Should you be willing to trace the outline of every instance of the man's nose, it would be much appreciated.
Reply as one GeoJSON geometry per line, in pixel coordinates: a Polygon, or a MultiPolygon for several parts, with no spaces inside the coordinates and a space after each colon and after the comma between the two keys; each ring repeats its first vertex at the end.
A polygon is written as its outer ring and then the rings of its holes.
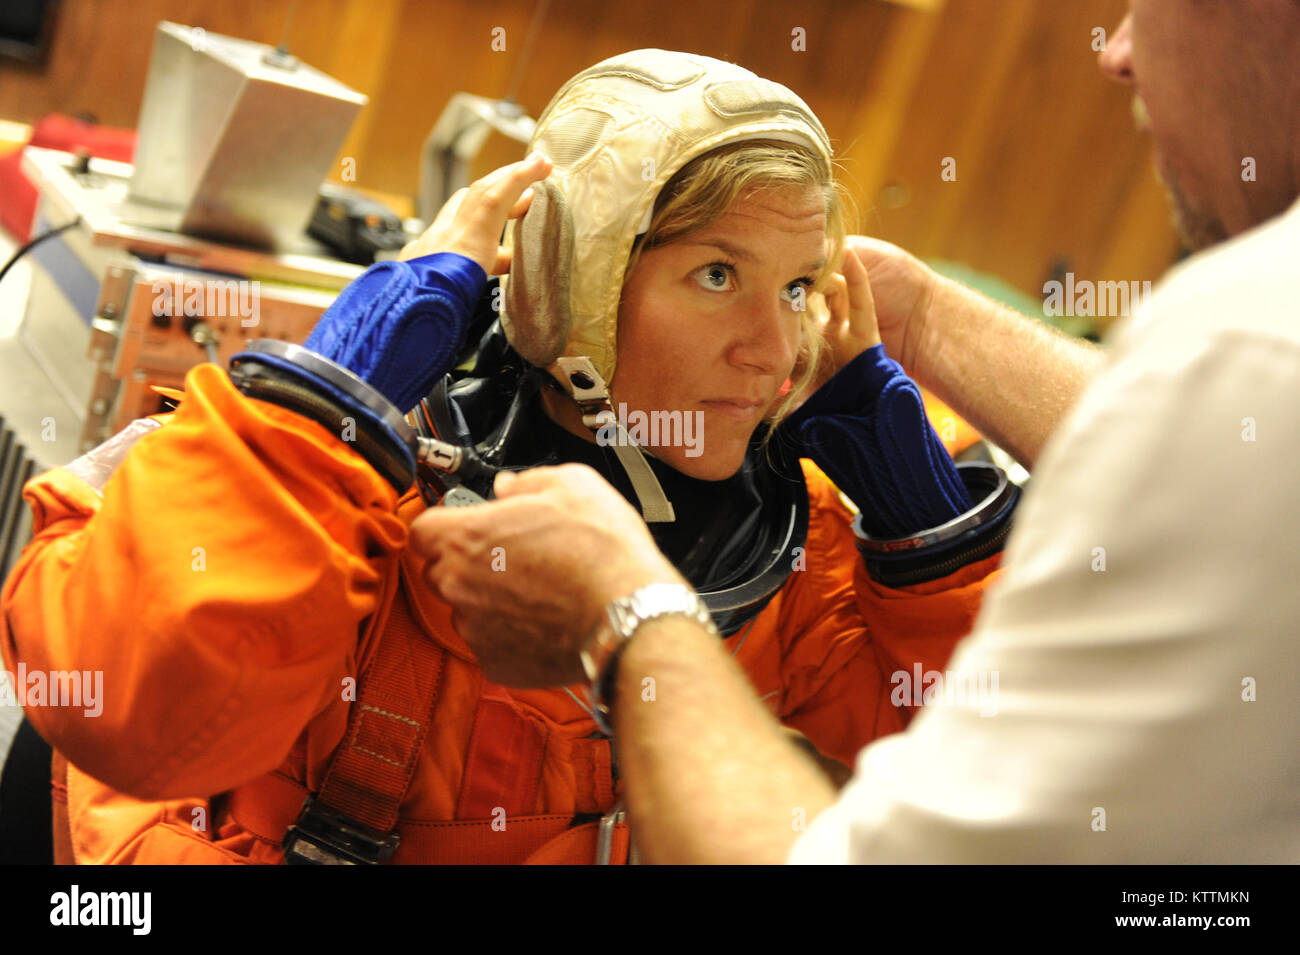
{"type": "Polygon", "coordinates": [[[1131,14],[1125,16],[1121,23],[1106,41],[1105,46],[1098,59],[1099,68],[1112,79],[1120,83],[1131,84],[1133,80],[1131,57],[1132,48],[1131,39],[1131,14]]]}

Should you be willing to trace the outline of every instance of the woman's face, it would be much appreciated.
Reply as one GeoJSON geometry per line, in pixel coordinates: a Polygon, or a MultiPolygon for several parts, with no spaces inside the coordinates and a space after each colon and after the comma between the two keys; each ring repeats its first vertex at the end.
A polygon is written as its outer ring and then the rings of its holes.
{"type": "Polygon", "coordinates": [[[643,253],[624,285],[618,323],[618,362],[611,389],[614,408],[638,443],[649,445],[656,457],[685,474],[707,480],[724,480],[740,469],[750,437],[779,396],[779,389],[790,375],[796,359],[807,292],[824,266],[827,217],[822,191],[813,186],[769,190],[743,197],[723,216],[702,231],[643,253]]]}

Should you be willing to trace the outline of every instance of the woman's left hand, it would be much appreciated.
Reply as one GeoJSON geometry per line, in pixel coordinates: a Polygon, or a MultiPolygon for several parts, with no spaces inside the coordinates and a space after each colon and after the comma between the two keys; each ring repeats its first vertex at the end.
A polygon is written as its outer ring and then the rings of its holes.
{"type": "Polygon", "coordinates": [[[874,301],[867,271],[853,250],[845,248],[841,270],[832,275],[824,295],[828,313],[822,321],[822,332],[832,351],[833,371],[838,371],[867,349],[881,343],[874,301]]]}
{"type": "Polygon", "coordinates": [[[826,314],[819,322],[831,352],[797,411],[784,424],[800,434],[804,454],[812,459],[861,510],[863,530],[877,538],[898,538],[940,525],[963,514],[974,505],[960,475],[927,417],[921,393],[899,364],[886,355],[879,333],[874,299],[865,266],[851,247],[845,251],[843,271],[831,276],[826,293],[826,314]]]}

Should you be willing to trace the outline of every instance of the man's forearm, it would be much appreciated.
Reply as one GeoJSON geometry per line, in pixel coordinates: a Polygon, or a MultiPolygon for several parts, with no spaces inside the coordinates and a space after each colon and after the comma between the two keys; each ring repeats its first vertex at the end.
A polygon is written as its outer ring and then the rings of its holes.
{"type": "Polygon", "coordinates": [[[1090,343],[1067,336],[1046,325],[1014,311],[954,281],[940,277],[920,337],[907,348],[904,363],[910,373],[983,434],[1031,469],[1047,440],[1105,359],[1103,351],[1090,343]]]}
{"type": "Polygon", "coordinates": [[[835,791],[815,765],[791,743],[755,696],[751,685],[717,638],[687,619],[664,617],[644,623],[624,653],[620,666],[614,717],[633,839],[642,858],[651,863],[782,863],[806,824],[835,800],[835,791]]]}

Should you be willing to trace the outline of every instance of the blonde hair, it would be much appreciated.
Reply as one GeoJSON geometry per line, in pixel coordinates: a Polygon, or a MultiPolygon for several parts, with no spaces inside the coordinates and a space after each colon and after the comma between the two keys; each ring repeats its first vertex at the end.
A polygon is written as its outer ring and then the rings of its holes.
{"type": "MultiPolygon", "coordinates": [[[[826,201],[827,262],[811,292],[821,292],[828,277],[839,267],[846,234],[846,210],[851,208],[853,200],[833,176],[826,176],[822,159],[806,147],[785,141],[747,140],[724,145],[690,161],[667,182],[656,199],[649,229],[635,241],[624,275],[625,283],[644,251],[665,245],[700,231],[726,214],[739,200],[759,192],[790,187],[818,187],[826,201]]],[[[810,308],[804,308],[798,355],[787,394],[773,406],[766,421],[773,426],[789,415],[815,376],[825,356],[825,345],[810,308]]]]}

